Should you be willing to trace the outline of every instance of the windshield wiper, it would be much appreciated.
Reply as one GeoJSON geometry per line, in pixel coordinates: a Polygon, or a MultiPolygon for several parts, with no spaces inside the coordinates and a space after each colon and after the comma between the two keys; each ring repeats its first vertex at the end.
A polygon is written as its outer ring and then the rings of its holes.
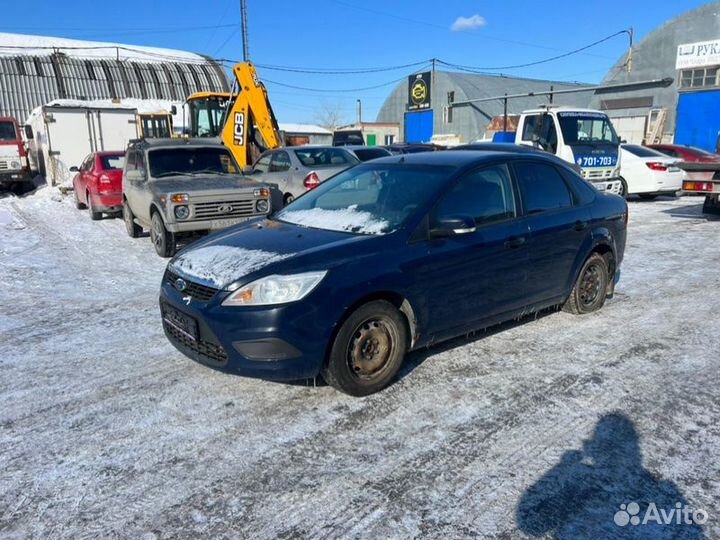
{"type": "Polygon", "coordinates": [[[191,175],[192,174],[217,174],[222,175],[227,174],[229,174],[225,172],[212,169],[204,169],[202,170],[192,171],[191,175]]]}
{"type": "Polygon", "coordinates": [[[160,178],[170,176],[177,176],[189,174],[188,172],[180,171],[168,171],[154,175],[155,178],[160,178]]]}

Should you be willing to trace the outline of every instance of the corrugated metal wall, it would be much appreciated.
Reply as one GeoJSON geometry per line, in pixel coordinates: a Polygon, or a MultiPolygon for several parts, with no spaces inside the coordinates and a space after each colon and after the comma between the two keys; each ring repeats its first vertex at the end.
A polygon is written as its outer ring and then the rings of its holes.
{"type": "Polygon", "coordinates": [[[182,101],[191,93],[203,91],[228,92],[229,88],[228,80],[221,66],[209,60],[205,63],[188,63],[173,61],[152,63],[127,60],[69,57],[63,54],[53,54],[44,56],[0,56],[0,116],[13,116],[22,124],[32,110],[55,99],[103,99],[122,98],[159,99],[182,101]]]}

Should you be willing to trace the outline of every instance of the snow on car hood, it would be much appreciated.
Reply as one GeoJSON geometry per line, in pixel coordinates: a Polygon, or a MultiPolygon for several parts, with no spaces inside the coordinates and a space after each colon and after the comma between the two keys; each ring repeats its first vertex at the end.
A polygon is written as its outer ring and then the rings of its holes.
{"type": "Polygon", "coordinates": [[[277,217],[283,221],[298,225],[312,227],[333,231],[348,232],[364,234],[381,234],[388,233],[389,223],[385,220],[376,218],[369,212],[359,210],[355,206],[334,210],[321,209],[317,208],[298,210],[287,210],[277,217]]]}
{"type": "Polygon", "coordinates": [[[247,249],[235,246],[221,245],[210,245],[180,253],[169,265],[171,269],[189,278],[196,278],[210,283],[219,288],[239,278],[271,264],[287,258],[291,254],[281,254],[258,249],[247,249]]]}

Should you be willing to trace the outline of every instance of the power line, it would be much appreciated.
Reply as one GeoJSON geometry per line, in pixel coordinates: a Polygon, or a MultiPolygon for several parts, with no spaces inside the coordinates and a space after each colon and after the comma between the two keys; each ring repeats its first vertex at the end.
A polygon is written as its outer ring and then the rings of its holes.
{"type": "Polygon", "coordinates": [[[275,71],[295,73],[325,75],[336,75],[359,74],[375,73],[407,69],[413,67],[428,65],[432,61],[428,59],[417,62],[394,66],[378,67],[355,68],[351,69],[333,68],[313,68],[303,67],[283,66],[264,64],[255,64],[260,68],[275,71]]]}
{"type": "Polygon", "coordinates": [[[191,26],[183,27],[159,28],[157,27],[139,28],[117,31],[104,32],[100,34],[95,32],[81,32],[88,27],[80,28],[69,28],[65,27],[61,28],[41,27],[16,27],[12,29],[15,33],[19,30],[30,31],[60,31],[64,32],[71,31],[80,31],[80,35],[84,37],[99,36],[123,36],[181,32],[196,31],[213,30],[236,27],[236,24],[225,24],[221,25],[191,26]]]}
{"type": "Polygon", "coordinates": [[[305,91],[323,93],[329,92],[334,93],[345,93],[356,92],[375,89],[394,84],[407,79],[407,75],[397,79],[376,85],[358,88],[335,89],[319,88],[313,88],[291,85],[263,78],[264,82],[288,88],[305,91]]]}

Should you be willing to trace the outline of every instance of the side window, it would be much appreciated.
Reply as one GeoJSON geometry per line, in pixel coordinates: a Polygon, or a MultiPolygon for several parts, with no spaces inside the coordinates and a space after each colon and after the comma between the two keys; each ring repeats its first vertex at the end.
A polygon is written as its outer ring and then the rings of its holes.
{"type": "Polygon", "coordinates": [[[526,214],[532,214],[562,208],[573,207],[573,202],[571,194],[565,182],[559,173],[553,166],[543,163],[526,161],[516,163],[514,166],[523,199],[526,214]]]}
{"type": "Polygon", "coordinates": [[[597,194],[597,189],[590,184],[587,180],[563,167],[558,167],[558,170],[565,180],[568,186],[570,186],[572,193],[576,203],[582,205],[587,204],[593,201],[597,194]]]}
{"type": "Polygon", "coordinates": [[[269,171],[271,156],[272,158],[272,153],[268,153],[261,156],[255,164],[253,168],[254,172],[266,173],[269,171]]]}
{"type": "Polygon", "coordinates": [[[131,171],[136,170],[136,152],[132,150],[131,150],[127,152],[127,154],[125,166],[125,171],[131,171]]]}
{"type": "Polygon", "coordinates": [[[545,114],[543,117],[543,122],[541,134],[542,141],[546,150],[556,155],[558,141],[556,125],[552,115],[545,114]]]}
{"type": "Polygon", "coordinates": [[[532,142],[534,133],[535,133],[541,117],[540,115],[526,116],[524,127],[523,125],[522,140],[525,141],[532,142]]]}
{"type": "Polygon", "coordinates": [[[269,172],[283,172],[289,170],[291,166],[290,156],[286,153],[288,152],[280,151],[273,154],[272,159],[270,165],[269,172]]]}
{"type": "Polygon", "coordinates": [[[145,161],[145,154],[143,151],[140,151],[136,152],[136,158],[135,160],[137,169],[147,176],[146,166],[145,161]]]}
{"type": "Polygon", "coordinates": [[[515,217],[517,214],[510,176],[506,165],[499,165],[477,170],[469,173],[456,184],[451,191],[444,196],[435,208],[433,218],[444,216],[461,215],[473,217],[477,224],[487,224],[515,217]]]}
{"type": "Polygon", "coordinates": [[[80,167],[79,166],[80,171],[85,173],[88,172],[91,166],[92,160],[91,161],[91,156],[86,156],[86,157],[83,161],[80,167]]]}

